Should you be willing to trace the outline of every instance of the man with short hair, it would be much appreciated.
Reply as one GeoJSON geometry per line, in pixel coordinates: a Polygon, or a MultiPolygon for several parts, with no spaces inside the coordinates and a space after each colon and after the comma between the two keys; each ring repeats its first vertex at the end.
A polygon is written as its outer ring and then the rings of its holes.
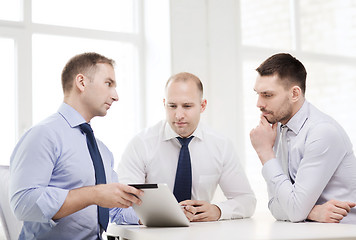
{"type": "Polygon", "coordinates": [[[11,175],[10,184],[11,207],[18,219],[24,221],[23,227],[19,239],[101,239],[101,233],[106,230],[109,218],[109,207],[112,219],[116,222],[133,222],[130,214],[125,215],[124,209],[134,204],[140,204],[140,200],[133,195],[141,196],[142,192],[132,187],[117,183],[117,176],[113,169],[114,161],[111,151],[100,141],[95,139],[89,123],[94,116],[105,116],[112,103],[118,100],[114,68],[114,61],[96,53],[85,53],[72,57],[62,71],[62,84],[64,95],[64,100],[58,111],[26,132],[16,146],[11,157],[10,166],[11,175]]]}
{"type": "Polygon", "coordinates": [[[166,113],[166,120],[160,122],[154,126],[143,131],[133,138],[125,150],[118,168],[119,182],[130,183],[166,183],[182,206],[187,217],[191,221],[214,221],[222,219],[243,218],[251,216],[255,209],[256,200],[247,178],[230,141],[225,137],[200,122],[200,117],[206,108],[207,102],[203,97],[203,86],[199,78],[192,74],[183,72],[172,76],[167,82],[165,90],[165,97],[163,101],[166,113]],[[228,200],[215,204],[211,203],[218,183],[228,200]]]}
{"type": "Polygon", "coordinates": [[[268,208],[277,220],[288,220],[294,222],[309,220],[321,222],[346,223],[356,223],[356,211],[355,207],[356,195],[356,161],[349,138],[341,126],[333,119],[316,108],[305,99],[306,71],[302,63],[289,54],[280,53],[272,56],[263,62],[257,69],[258,74],[254,89],[258,95],[257,107],[262,111],[259,125],[251,131],[250,136],[252,144],[263,166],[262,173],[267,183],[269,198],[268,208]]]}

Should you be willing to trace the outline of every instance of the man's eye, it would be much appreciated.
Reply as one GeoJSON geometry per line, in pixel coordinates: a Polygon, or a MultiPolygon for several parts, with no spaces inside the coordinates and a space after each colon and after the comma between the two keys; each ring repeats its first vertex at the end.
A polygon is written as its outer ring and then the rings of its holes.
{"type": "Polygon", "coordinates": [[[107,86],[111,86],[111,82],[106,82],[106,84],[107,86]]]}

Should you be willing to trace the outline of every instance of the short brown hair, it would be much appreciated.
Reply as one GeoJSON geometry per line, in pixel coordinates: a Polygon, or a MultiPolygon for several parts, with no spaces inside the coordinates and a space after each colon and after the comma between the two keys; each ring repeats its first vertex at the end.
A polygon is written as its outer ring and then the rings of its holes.
{"type": "Polygon", "coordinates": [[[301,89],[304,95],[306,88],[306,79],[307,73],[305,68],[301,62],[297,59],[291,55],[287,53],[280,53],[272,56],[265,60],[256,70],[261,76],[269,76],[277,74],[281,80],[283,80],[282,84],[287,88],[290,88],[293,84],[297,84],[301,89]]]}
{"type": "Polygon", "coordinates": [[[185,81],[183,82],[190,80],[194,81],[196,83],[201,96],[202,98],[203,96],[203,85],[201,81],[196,75],[186,72],[182,72],[174,75],[169,78],[166,83],[165,89],[167,89],[168,86],[170,82],[175,81],[185,81]]]}
{"type": "Polygon", "coordinates": [[[85,74],[90,76],[96,72],[96,64],[101,63],[108,64],[114,67],[115,61],[97,53],[92,52],[85,53],[79,54],[71,58],[67,63],[63,69],[61,76],[63,92],[71,90],[73,85],[73,81],[76,76],[81,73],[85,74]]]}

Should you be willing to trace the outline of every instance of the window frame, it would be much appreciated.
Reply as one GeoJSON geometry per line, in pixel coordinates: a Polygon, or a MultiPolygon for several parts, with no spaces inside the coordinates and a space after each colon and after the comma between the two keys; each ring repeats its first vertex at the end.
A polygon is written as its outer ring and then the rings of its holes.
{"type": "MultiPolygon", "coordinates": [[[[41,34],[66,36],[102,40],[125,42],[133,44],[138,50],[138,67],[137,69],[138,83],[135,84],[140,84],[144,82],[144,51],[143,16],[142,18],[143,8],[142,0],[137,0],[136,13],[137,31],[130,33],[125,33],[105,31],[51,25],[32,23],[32,14],[31,10],[32,0],[22,0],[21,3],[22,6],[23,20],[18,22],[12,21],[0,20],[0,36],[6,38],[10,38],[14,40],[15,44],[15,72],[17,109],[16,112],[17,125],[15,134],[17,141],[32,125],[32,64],[32,38],[33,34],[41,34]]],[[[139,87],[138,99],[134,104],[136,111],[140,116],[137,121],[137,128],[141,128],[146,120],[143,112],[144,104],[140,104],[144,101],[139,87]]]]}

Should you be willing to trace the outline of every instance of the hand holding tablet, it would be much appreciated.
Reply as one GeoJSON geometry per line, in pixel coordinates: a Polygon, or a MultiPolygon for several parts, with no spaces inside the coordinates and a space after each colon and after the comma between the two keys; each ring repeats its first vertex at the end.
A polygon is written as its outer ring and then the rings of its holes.
{"type": "Polygon", "coordinates": [[[189,221],[183,212],[181,208],[176,199],[166,184],[128,184],[131,186],[135,187],[144,191],[144,195],[140,198],[143,204],[139,205],[134,204],[133,208],[143,224],[149,227],[184,227],[189,226],[189,221]]]}

